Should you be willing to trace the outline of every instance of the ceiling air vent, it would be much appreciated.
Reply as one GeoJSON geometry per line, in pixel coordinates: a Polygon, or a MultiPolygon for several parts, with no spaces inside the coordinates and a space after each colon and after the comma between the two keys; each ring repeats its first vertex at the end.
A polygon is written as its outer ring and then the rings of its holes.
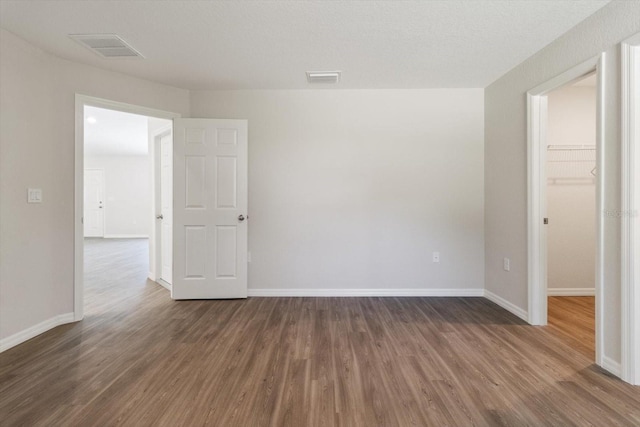
{"type": "Polygon", "coordinates": [[[340,81],[341,71],[318,71],[316,72],[306,72],[308,83],[337,83],[340,81]]]}
{"type": "Polygon", "coordinates": [[[102,57],[111,59],[116,58],[144,58],[141,54],[134,49],[118,36],[114,34],[73,34],[68,36],[85,47],[102,57]]]}

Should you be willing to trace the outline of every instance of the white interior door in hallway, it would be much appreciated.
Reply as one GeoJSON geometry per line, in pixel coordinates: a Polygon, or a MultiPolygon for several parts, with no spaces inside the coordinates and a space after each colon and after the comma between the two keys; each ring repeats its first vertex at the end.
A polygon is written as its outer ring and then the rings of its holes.
{"type": "Polygon", "coordinates": [[[86,169],[84,172],[84,213],[83,217],[84,223],[84,237],[104,237],[104,171],[100,169],[86,169]]]}
{"type": "Polygon", "coordinates": [[[188,119],[174,119],[174,194],[173,251],[174,260],[172,299],[247,298],[247,230],[248,184],[247,173],[248,149],[247,132],[248,124],[245,120],[188,119]]]}
{"type": "Polygon", "coordinates": [[[172,184],[173,178],[172,168],[173,154],[172,134],[168,133],[160,139],[160,170],[161,178],[160,199],[161,211],[159,220],[161,221],[160,243],[161,247],[161,279],[171,285],[173,281],[173,265],[172,252],[173,240],[172,236],[173,232],[173,188],[172,184]]]}

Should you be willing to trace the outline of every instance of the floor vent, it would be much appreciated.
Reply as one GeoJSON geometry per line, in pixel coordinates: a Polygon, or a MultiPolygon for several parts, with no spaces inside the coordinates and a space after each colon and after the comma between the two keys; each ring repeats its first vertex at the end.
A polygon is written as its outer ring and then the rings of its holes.
{"type": "Polygon", "coordinates": [[[139,52],[134,49],[122,39],[118,36],[114,34],[73,34],[68,36],[103,58],[111,59],[122,58],[144,58],[139,52]]]}

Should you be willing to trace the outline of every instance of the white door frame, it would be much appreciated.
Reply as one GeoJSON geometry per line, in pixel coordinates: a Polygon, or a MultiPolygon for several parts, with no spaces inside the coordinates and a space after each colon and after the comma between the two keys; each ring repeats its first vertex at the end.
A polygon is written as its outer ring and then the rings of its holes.
{"type": "Polygon", "coordinates": [[[161,280],[161,239],[160,222],[155,219],[156,214],[161,211],[159,192],[161,187],[161,175],[159,166],[161,151],[160,144],[163,137],[172,133],[173,129],[173,124],[162,127],[156,130],[151,134],[150,151],[152,165],[151,169],[152,195],[152,218],[154,218],[150,235],[150,266],[149,279],[158,283],[162,286],[170,290],[170,284],[161,280]]]}
{"type": "Polygon", "coordinates": [[[84,279],[83,281],[84,243],[83,228],[84,180],[84,107],[89,106],[166,119],[181,118],[180,114],[98,98],[80,94],[75,94],[75,170],[74,193],[74,321],[82,320],[84,314],[83,309],[84,279]]]}
{"type": "Polygon", "coordinates": [[[620,215],[621,223],[621,303],[621,340],[622,346],[621,357],[622,379],[632,384],[640,385],[640,219],[639,215],[640,205],[640,186],[636,184],[640,181],[640,130],[636,121],[640,111],[640,76],[640,33],[621,43],[621,124],[621,199],[622,203],[620,215]]]}
{"type": "Polygon", "coordinates": [[[527,92],[528,124],[527,158],[528,176],[528,322],[533,325],[547,325],[547,252],[546,231],[542,222],[546,215],[546,158],[547,94],[553,90],[571,83],[595,70],[597,74],[597,103],[596,146],[597,158],[596,165],[598,173],[596,183],[596,281],[595,285],[596,305],[596,363],[600,366],[604,353],[602,336],[603,330],[603,252],[603,215],[604,151],[605,128],[604,124],[605,110],[605,54],[603,53],[578,65],[558,76],[534,88],[527,92]]]}

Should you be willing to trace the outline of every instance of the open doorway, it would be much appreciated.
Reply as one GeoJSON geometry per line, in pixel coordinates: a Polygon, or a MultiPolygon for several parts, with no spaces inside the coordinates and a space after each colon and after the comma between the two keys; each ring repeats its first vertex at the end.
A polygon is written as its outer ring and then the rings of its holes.
{"type": "MultiPolygon", "coordinates": [[[[163,254],[164,258],[171,257],[171,188],[171,158],[169,154],[172,149],[171,121],[99,107],[84,106],[84,242],[85,308],[93,312],[106,305],[99,294],[113,300],[113,294],[130,297],[146,286],[147,277],[152,276],[151,255],[155,252],[163,254]],[[164,165],[158,172],[159,180],[154,183],[156,161],[153,147],[160,142],[162,138],[164,165]],[[157,223],[169,222],[168,227],[158,226],[163,230],[154,244],[162,246],[159,251],[152,250],[150,236],[157,223]],[[154,207],[154,199],[164,200],[163,206],[154,207]],[[152,212],[160,212],[154,217],[152,212]]],[[[166,267],[162,285],[170,287],[171,279],[166,274],[166,267]]]]}
{"type": "Polygon", "coordinates": [[[75,272],[75,319],[80,320],[84,315],[85,309],[94,314],[104,309],[133,300],[133,295],[142,295],[146,287],[160,285],[170,288],[171,282],[170,272],[172,253],[171,229],[172,185],[173,118],[175,114],[76,95],[76,205],[75,272]]]}
{"type": "MultiPolygon", "coordinates": [[[[547,196],[549,183],[547,179],[547,159],[550,155],[559,160],[564,156],[575,156],[575,159],[587,159],[581,164],[581,181],[594,181],[595,201],[595,213],[591,225],[594,235],[595,248],[593,257],[594,261],[593,269],[594,327],[595,332],[594,343],[595,363],[612,372],[617,372],[617,366],[604,356],[603,325],[604,309],[610,310],[616,307],[604,306],[602,275],[604,255],[603,244],[603,199],[605,168],[602,148],[604,144],[605,90],[605,54],[603,53],[580,64],[527,92],[528,118],[527,169],[528,179],[528,236],[527,240],[528,254],[528,322],[533,325],[548,325],[548,277],[549,261],[548,233],[550,221],[555,221],[548,214],[547,196]],[[595,147],[588,142],[575,140],[573,144],[568,141],[556,142],[558,152],[549,153],[548,133],[549,129],[549,95],[560,88],[570,87],[579,80],[584,82],[585,78],[595,79],[595,125],[592,120],[591,127],[595,128],[595,147]],[[582,175],[589,166],[595,157],[595,168],[591,168],[588,175],[582,175]]],[[[577,171],[570,172],[570,167],[564,169],[565,177],[577,174],[577,171]]],[[[591,287],[588,283],[574,286],[583,290],[591,287]]],[[[558,289],[569,288],[566,284],[551,284],[558,289]]],[[[585,190],[581,198],[590,199],[591,195],[585,190]]]]}
{"type": "Polygon", "coordinates": [[[562,339],[591,360],[595,360],[595,288],[596,256],[596,144],[596,74],[592,73],[570,84],[547,93],[546,159],[547,247],[547,288],[548,326],[562,339]]]}

